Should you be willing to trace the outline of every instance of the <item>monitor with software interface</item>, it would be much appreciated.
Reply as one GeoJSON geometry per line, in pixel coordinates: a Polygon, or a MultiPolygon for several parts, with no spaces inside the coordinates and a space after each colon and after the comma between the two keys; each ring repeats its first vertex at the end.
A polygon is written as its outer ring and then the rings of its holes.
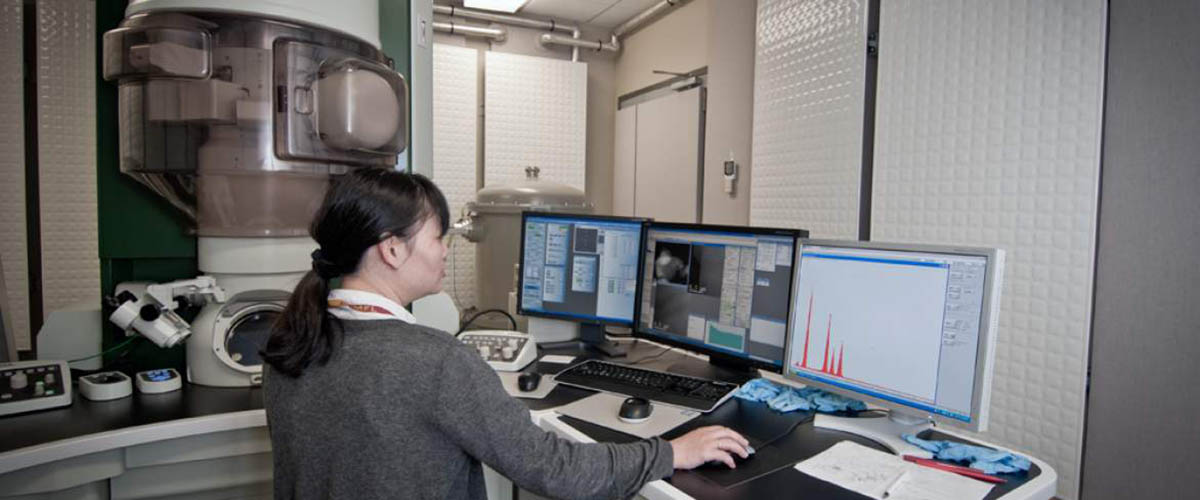
{"type": "Polygon", "coordinates": [[[581,324],[581,337],[587,342],[606,349],[601,325],[633,326],[640,289],[636,280],[642,265],[642,245],[646,220],[638,218],[532,212],[522,214],[522,226],[518,296],[518,312],[523,315],[573,321],[581,324]]]}
{"type": "Polygon", "coordinates": [[[877,431],[898,439],[900,434],[936,421],[976,431],[986,430],[988,405],[1004,252],[998,249],[844,241],[802,240],[797,256],[786,371],[786,377],[891,409],[891,419],[825,419],[827,426],[871,435],[856,424],[883,425],[877,431]]]}
{"type": "Polygon", "coordinates": [[[646,242],[647,264],[643,271],[643,292],[637,334],[643,337],[707,354],[713,364],[731,365],[743,369],[761,368],[778,373],[783,368],[794,250],[797,238],[808,234],[803,230],[653,222],[648,226],[646,242]]]}

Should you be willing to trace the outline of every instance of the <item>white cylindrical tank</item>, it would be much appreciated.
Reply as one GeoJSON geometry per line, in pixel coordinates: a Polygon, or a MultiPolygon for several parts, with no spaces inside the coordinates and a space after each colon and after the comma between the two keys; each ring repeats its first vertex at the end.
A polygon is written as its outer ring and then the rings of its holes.
{"type": "Polygon", "coordinates": [[[514,289],[514,267],[518,261],[521,242],[521,215],[523,211],[538,211],[586,214],[591,212],[592,206],[588,203],[584,192],[573,187],[539,178],[540,169],[536,167],[526,167],[526,179],[516,184],[486,187],[478,192],[475,201],[466,206],[471,225],[466,237],[476,243],[477,305],[480,310],[493,309],[508,310],[508,293],[514,289]]]}

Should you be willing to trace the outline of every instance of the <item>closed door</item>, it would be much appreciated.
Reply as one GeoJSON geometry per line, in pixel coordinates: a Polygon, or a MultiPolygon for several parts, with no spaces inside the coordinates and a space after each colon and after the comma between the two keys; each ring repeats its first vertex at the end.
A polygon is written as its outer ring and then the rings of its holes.
{"type": "Polygon", "coordinates": [[[703,117],[702,112],[703,89],[698,87],[618,110],[615,142],[614,189],[614,213],[618,215],[630,215],[672,222],[699,222],[701,217],[701,157],[703,117]]]}

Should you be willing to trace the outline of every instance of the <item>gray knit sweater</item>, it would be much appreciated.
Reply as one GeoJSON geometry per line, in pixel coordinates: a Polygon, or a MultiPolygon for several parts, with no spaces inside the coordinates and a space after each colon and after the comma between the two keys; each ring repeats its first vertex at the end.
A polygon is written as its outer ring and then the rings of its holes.
{"type": "Polygon", "coordinates": [[[505,392],[497,376],[478,354],[445,332],[396,320],[367,321],[345,320],[344,344],[326,366],[311,366],[297,379],[267,370],[264,383],[266,413],[274,452],[274,486],[276,498],[413,498],[486,499],[481,463],[487,464],[525,489],[545,496],[567,498],[624,498],[634,495],[646,482],[662,478],[672,473],[672,450],[669,443],[659,438],[621,445],[572,443],[533,425],[527,408],[505,392]]]}

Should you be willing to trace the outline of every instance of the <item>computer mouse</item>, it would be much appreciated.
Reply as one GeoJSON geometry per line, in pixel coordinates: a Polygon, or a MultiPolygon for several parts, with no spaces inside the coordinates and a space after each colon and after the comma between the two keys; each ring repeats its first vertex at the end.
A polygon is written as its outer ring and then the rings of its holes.
{"type": "Polygon", "coordinates": [[[517,380],[518,389],[523,392],[530,392],[536,390],[541,379],[541,375],[538,373],[522,373],[517,380]]]}
{"type": "Polygon", "coordinates": [[[635,424],[642,423],[648,420],[653,410],[652,404],[644,398],[630,397],[623,402],[618,413],[619,420],[628,423],[635,424]]]}
{"type": "MultiPolygon", "coordinates": [[[[735,452],[729,452],[734,461],[735,465],[740,465],[752,459],[756,453],[756,449],[752,446],[747,446],[748,457],[743,458],[735,452]]],[[[712,468],[728,469],[728,465],[719,460],[715,460],[704,463],[704,466],[712,468]]]]}

